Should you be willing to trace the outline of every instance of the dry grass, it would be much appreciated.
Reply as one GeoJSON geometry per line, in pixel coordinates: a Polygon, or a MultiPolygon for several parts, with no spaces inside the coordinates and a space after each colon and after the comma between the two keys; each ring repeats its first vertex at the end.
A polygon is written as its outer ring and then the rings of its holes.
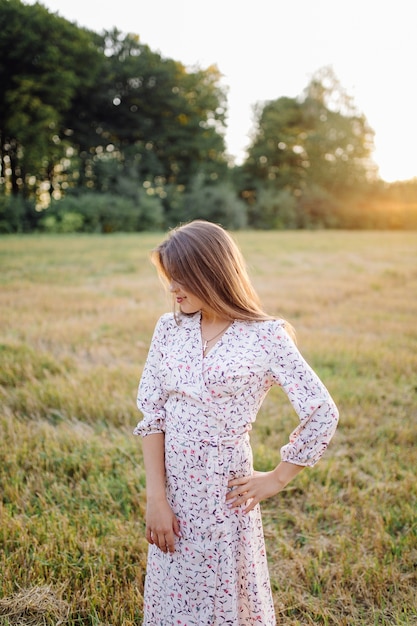
{"type": "MultiPolygon", "coordinates": [[[[160,239],[159,235],[139,235],[0,238],[0,577],[0,626],[47,624],[130,626],[140,623],[146,544],[143,536],[144,476],[137,441],[130,433],[137,419],[134,394],[156,318],[170,306],[147,259],[149,250],[160,239]]],[[[340,428],[325,458],[314,470],[302,473],[284,494],[264,504],[264,521],[278,625],[369,626],[408,626],[417,625],[417,348],[417,234],[396,232],[248,232],[237,235],[249,263],[251,273],[268,311],[287,317],[296,327],[300,349],[327,383],[341,410],[340,428]]],[[[278,390],[272,390],[264,404],[252,437],[256,465],[266,470],[276,463],[280,447],[294,424],[292,409],[278,390]]]]}
{"type": "Polygon", "coordinates": [[[69,616],[69,605],[58,596],[56,591],[49,586],[38,586],[33,588],[23,589],[6,598],[0,599],[0,619],[4,618],[10,626],[37,626],[42,625],[49,626],[60,626],[66,624],[69,616]]]}

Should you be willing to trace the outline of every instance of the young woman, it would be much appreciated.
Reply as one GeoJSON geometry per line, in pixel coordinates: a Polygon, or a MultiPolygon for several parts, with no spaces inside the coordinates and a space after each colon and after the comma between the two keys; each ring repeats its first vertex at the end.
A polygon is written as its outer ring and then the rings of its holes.
{"type": "Polygon", "coordinates": [[[153,253],[153,260],[161,277],[167,282],[176,302],[175,311],[161,317],[156,327],[138,391],[138,406],[143,415],[134,432],[142,437],[147,486],[146,539],[150,543],[145,585],[144,626],[272,626],[276,624],[267,566],[259,502],[282,491],[304,466],[313,466],[325,451],[337,425],[338,412],[326,388],[300,354],[284,321],[272,318],[263,311],[248,277],[240,251],[229,234],[218,225],[198,220],[173,230],[153,253]],[[266,392],[275,384],[283,388],[299,417],[299,424],[281,450],[281,460],[272,472],[258,472],[253,469],[249,433],[266,392]]]}

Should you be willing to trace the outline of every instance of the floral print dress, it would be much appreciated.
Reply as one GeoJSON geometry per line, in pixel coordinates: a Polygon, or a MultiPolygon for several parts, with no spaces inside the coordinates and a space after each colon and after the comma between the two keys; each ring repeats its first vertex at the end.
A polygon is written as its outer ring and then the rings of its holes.
{"type": "Polygon", "coordinates": [[[234,321],[213,348],[203,357],[199,312],[191,316],[182,315],[178,323],[172,314],[164,314],[157,323],[138,391],[138,406],[144,416],[133,433],[144,436],[164,431],[167,498],[180,524],[181,537],[176,539],[175,553],[164,553],[155,546],[149,545],[144,604],[144,626],[276,626],[264,544],[260,506],[244,515],[242,508],[229,509],[225,500],[230,479],[250,474],[253,470],[249,432],[266,393],[275,383],[283,388],[299,417],[299,425],[290,436],[289,443],[281,448],[281,459],[301,465],[313,466],[323,454],[336,428],[338,417],[337,409],[327,390],[303,358],[287,333],[283,320],[254,322],[234,321]]]}

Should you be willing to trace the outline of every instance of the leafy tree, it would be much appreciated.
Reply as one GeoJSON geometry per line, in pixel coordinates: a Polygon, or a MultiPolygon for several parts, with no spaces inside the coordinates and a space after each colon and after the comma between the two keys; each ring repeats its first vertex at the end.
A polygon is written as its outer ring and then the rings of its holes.
{"type": "Polygon", "coordinates": [[[0,82],[2,86],[0,93],[0,144],[2,175],[7,181],[14,195],[20,192],[29,196],[41,180],[53,182],[54,168],[65,151],[65,129],[63,125],[64,116],[70,107],[75,93],[93,81],[98,58],[95,35],[51,14],[40,4],[28,6],[17,0],[0,0],[0,82]]]}
{"type": "Polygon", "coordinates": [[[242,171],[253,180],[252,184],[256,186],[260,183],[269,184],[276,188],[293,188],[299,185],[305,173],[301,148],[306,130],[301,104],[294,98],[282,97],[277,100],[255,107],[255,112],[258,119],[256,131],[242,171]]]}
{"type": "Polygon", "coordinates": [[[149,201],[151,191],[168,186],[185,187],[199,173],[210,181],[223,179],[227,173],[222,130],[225,119],[225,94],[219,83],[220,75],[216,67],[189,71],[182,64],[153,52],[134,35],[124,35],[116,30],[97,35],[50,13],[40,4],[28,6],[17,0],[0,0],[0,145],[3,191],[30,196],[44,194],[58,197],[72,187],[114,192],[122,177],[136,187],[148,184],[145,200],[149,201]]]}
{"type": "Polygon", "coordinates": [[[278,189],[288,189],[298,197],[306,194],[306,190],[313,189],[317,198],[317,187],[323,188],[322,199],[326,194],[344,196],[363,190],[375,175],[375,168],[370,159],[373,143],[373,132],[369,127],[364,116],[357,112],[350,99],[345,93],[330,68],[324,68],[315,75],[300,98],[280,98],[258,107],[257,125],[243,170],[250,187],[256,190],[261,184],[278,189]]]}
{"type": "Polygon", "coordinates": [[[109,152],[113,157],[115,168],[120,164],[125,171],[143,181],[149,181],[153,183],[186,185],[199,169],[204,169],[208,176],[220,177],[227,169],[224,157],[224,140],[220,132],[224,123],[225,109],[225,96],[219,85],[220,74],[215,66],[205,70],[187,71],[182,64],[170,59],[165,59],[140,42],[138,35],[124,35],[116,29],[104,34],[104,51],[106,62],[90,104],[88,116],[82,99],[76,100],[68,120],[72,141],[77,147],[77,151],[84,159],[82,185],[89,177],[92,185],[99,186],[103,184],[94,174],[103,170],[95,165],[109,152]]]}
{"type": "Polygon", "coordinates": [[[316,72],[304,93],[302,105],[304,118],[309,129],[304,143],[308,181],[322,187],[332,193],[344,194],[360,188],[364,190],[371,180],[376,179],[376,168],[370,158],[373,148],[374,133],[367,123],[365,116],[356,109],[352,99],[344,90],[331,68],[326,67],[316,72]]]}

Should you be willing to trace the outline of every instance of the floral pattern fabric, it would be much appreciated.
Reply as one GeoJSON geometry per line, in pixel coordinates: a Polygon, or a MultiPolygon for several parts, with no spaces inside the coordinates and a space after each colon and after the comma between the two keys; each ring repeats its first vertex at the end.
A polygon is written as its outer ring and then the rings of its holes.
{"type": "Polygon", "coordinates": [[[337,409],[326,388],[306,362],[287,333],[283,320],[255,322],[234,321],[204,358],[199,313],[191,316],[184,316],[177,322],[172,314],[162,315],[156,327],[138,391],[138,407],[144,415],[133,433],[144,436],[164,431],[167,498],[179,522],[181,531],[173,554],[164,553],[155,546],[149,546],[144,605],[144,626],[272,626],[276,625],[264,544],[260,506],[245,515],[242,508],[232,509],[225,505],[229,479],[250,474],[253,470],[249,433],[266,393],[275,383],[283,388],[299,417],[299,424],[281,450],[281,459],[301,465],[313,466],[323,454],[336,428],[338,417],[337,409]]]}

